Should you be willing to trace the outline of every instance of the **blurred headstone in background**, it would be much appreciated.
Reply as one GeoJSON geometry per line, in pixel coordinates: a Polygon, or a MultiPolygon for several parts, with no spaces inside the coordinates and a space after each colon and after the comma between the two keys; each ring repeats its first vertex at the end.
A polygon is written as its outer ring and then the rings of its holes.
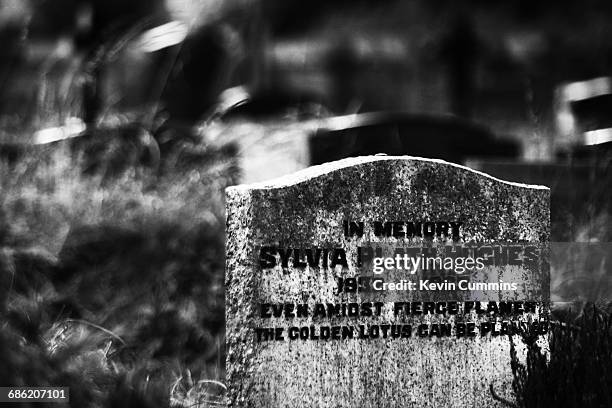
{"type": "Polygon", "coordinates": [[[316,164],[320,164],[345,158],[382,153],[390,155],[406,155],[442,159],[462,165],[468,160],[476,158],[517,159],[521,153],[518,142],[497,138],[487,128],[457,117],[445,115],[412,115],[404,113],[375,112],[352,115],[336,116],[325,118],[308,118],[297,121],[285,118],[274,121],[241,121],[227,124],[217,123],[209,129],[209,135],[220,143],[235,142],[240,152],[238,160],[242,171],[241,183],[257,182],[287,174],[316,164]]]}
{"type": "Polygon", "coordinates": [[[462,165],[469,157],[497,157],[518,158],[520,148],[516,142],[496,140],[494,135],[485,128],[459,118],[429,115],[385,114],[376,114],[362,115],[353,121],[328,130],[320,130],[309,139],[310,164],[319,164],[344,158],[383,153],[390,155],[406,155],[441,159],[462,165]]]}
{"type": "Polygon", "coordinates": [[[556,125],[558,134],[556,143],[559,149],[567,151],[578,146],[603,144],[612,141],[612,118],[610,114],[612,110],[612,77],[600,77],[588,80],[568,83],[558,86],[556,93],[556,125]]]}

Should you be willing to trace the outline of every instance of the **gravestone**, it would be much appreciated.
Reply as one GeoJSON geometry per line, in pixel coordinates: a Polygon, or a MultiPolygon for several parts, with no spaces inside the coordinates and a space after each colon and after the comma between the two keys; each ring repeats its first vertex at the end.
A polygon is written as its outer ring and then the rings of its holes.
{"type": "Polygon", "coordinates": [[[446,160],[458,164],[464,164],[471,159],[517,159],[520,149],[516,142],[497,137],[486,128],[466,120],[440,115],[425,115],[385,112],[365,113],[308,120],[278,120],[261,123],[254,121],[222,121],[211,124],[207,137],[207,143],[218,148],[228,143],[235,144],[240,153],[237,159],[240,170],[242,183],[261,182],[302,170],[312,165],[317,165],[346,158],[383,153],[389,155],[407,155],[446,160]]]}
{"type": "Polygon", "coordinates": [[[340,126],[317,130],[308,140],[308,147],[311,164],[316,165],[349,157],[354,157],[380,153],[391,155],[409,155],[440,159],[463,165],[467,159],[476,157],[515,158],[519,156],[519,147],[516,142],[498,139],[491,131],[484,127],[469,121],[453,117],[396,113],[370,113],[358,115],[353,121],[340,126]]]}
{"type": "Polygon", "coordinates": [[[467,168],[438,160],[407,157],[373,156],[347,159],[313,167],[271,182],[227,188],[226,299],[227,376],[230,407],[396,407],[400,406],[445,407],[499,406],[488,387],[511,400],[510,333],[520,352],[520,329],[525,329],[545,341],[549,278],[546,243],[549,239],[549,189],[505,182],[467,168]]]}

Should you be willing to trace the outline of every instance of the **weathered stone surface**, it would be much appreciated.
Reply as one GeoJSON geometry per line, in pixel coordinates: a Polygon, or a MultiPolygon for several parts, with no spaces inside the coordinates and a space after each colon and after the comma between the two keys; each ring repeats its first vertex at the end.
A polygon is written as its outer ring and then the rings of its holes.
{"type": "MultiPolygon", "coordinates": [[[[549,192],[548,188],[504,182],[466,168],[441,161],[404,157],[371,156],[344,160],[314,167],[271,182],[227,188],[226,334],[227,338],[227,376],[231,407],[396,407],[400,406],[447,407],[497,406],[488,389],[492,383],[500,394],[511,397],[509,390],[511,378],[509,344],[507,337],[427,337],[327,340],[291,340],[275,341],[257,342],[254,329],[260,327],[282,327],[320,325],[392,324],[395,318],[386,297],[384,311],[380,316],[319,319],[312,317],[263,319],[260,315],[261,303],[284,303],[301,304],[359,302],[367,298],[360,293],[337,293],[336,277],[355,277],[364,271],[353,262],[357,246],[369,241],[391,246],[401,243],[423,245],[422,238],[403,239],[374,237],[370,230],[361,239],[344,237],[342,225],[345,220],[370,222],[376,220],[459,220],[463,222],[461,241],[546,243],[549,239],[549,192]],[[279,267],[262,270],[258,262],[260,247],[271,245],[295,248],[345,248],[349,261],[346,269],[279,267]]],[[[525,284],[521,300],[546,301],[548,294],[547,262],[540,262],[532,278],[524,268],[513,276],[525,284]]],[[[454,317],[429,315],[405,318],[402,323],[453,321],[454,317]]],[[[469,300],[516,300],[500,291],[483,297],[475,296],[469,300]]],[[[502,277],[503,268],[487,268],[502,277]]]]}

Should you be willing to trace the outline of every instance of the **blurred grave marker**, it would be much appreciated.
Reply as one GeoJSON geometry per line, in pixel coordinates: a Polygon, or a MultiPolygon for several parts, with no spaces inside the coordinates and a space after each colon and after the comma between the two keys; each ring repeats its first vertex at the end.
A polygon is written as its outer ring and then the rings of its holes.
{"type": "Polygon", "coordinates": [[[410,405],[432,407],[496,406],[489,387],[511,399],[510,343],[505,332],[518,325],[541,335],[548,327],[540,319],[546,314],[549,291],[547,243],[549,239],[549,189],[506,182],[469,169],[441,161],[408,157],[371,156],[326,163],[271,182],[227,188],[226,304],[227,374],[230,407],[393,407],[410,405]],[[434,258],[434,266],[409,268],[397,260],[398,256],[406,262],[434,258]],[[444,259],[444,266],[435,266],[436,258],[444,259]],[[476,263],[468,267],[469,257],[476,263]]]}
{"type": "Polygon", "coordinates": [[[456,117],[439,115],[420,115],[390,112],[373,112],[284,123],[237,122],[229,125],[218,140],[236,141],[241,153],[239,157],[243,183],[258,182],[288,174],[305,168],[309,165],[316,165],[346,158],[384,153],[390,155],[407,155],[446,160],[461,165],[471,158],[498,158],[513,159],[519,156],[519,146],[516,142],[497,138],[484,127],[456,117]]]}
{"type": "Polygon", "coordinates": [[[587,80],[567,83],[558,86],[555,93],[555,104],[556,108],[555,117],[557,136],[555,142],[557,150],[565,150],[585,145],[590,146],[612,142],[612,121],[609,114],[612,104],[612,77],[599,77],[587,80]]]}
{"type": "Polygon", "coordinates": [[[311,164],[319,164],[348,157],[353,157],[379,153],[385,153],[391,155],[407,155],[441,159],[460,164],[470,157],[495,157],[516,158],[519,153],[518,145],[510,141],[496,139],[492,133],[485,128],[466,120],[451,116],[416,115],[401,113],[381,113],[361,114],[352,120],[337,124],[331,122],[329,127],[314,134],[309,140],[310,160],[311,164]]]}

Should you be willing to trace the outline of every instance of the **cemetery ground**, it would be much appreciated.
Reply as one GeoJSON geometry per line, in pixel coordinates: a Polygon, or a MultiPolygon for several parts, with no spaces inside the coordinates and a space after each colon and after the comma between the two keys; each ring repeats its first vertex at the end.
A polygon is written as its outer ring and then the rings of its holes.
{"type": "MultiPolygon", "coordinates": [[[[0,377],[3,386],[70,386],[71,407],[111,407],[224,406],[224,273],[225,187],[238,181],[233,155],[218,147],[192,146],[202,153],[203,160],[183,161],[185,150],[171,152],[162,171],[134,163],[111,175],[103,169],[83,173],[84,159],[63,149],[37,154],[12,163],[0,162],[0,357],[0,377]]],[[[499,398],[501,405],[520,407],[612,407],[612,325],[603,303],[579,310],[556,314],[549,358],[543,357],[534,341],[525,361],[513,360],[515,401],[503,400],[492,386],[490,403],[499,398]]],[[[590,234],[589,239],[610,239],[609,215],[604,213],[585,221],[580,234],[590,234]]],[[[553,286],[556,271],[553,264],[553,286]]]]}
{"type": "Polygon", "coordinates": [[[110,175],[101,168],[93,173],[83,173],[84,159],[64,147],[40,152],[16,162],[2,161],[0,188],[0,383],[4,386],[66,386],[70,388],[70,405],[74,407],[113,407],[220,406],[224,374],[224,307],[223,286],[225,217],[223,196],[225,186],[235,182],[232,158],[220,153],[191,145],[176,150],[164,159],[166,165],[176,159],[180,163],[167,170],[129,163],[122,172],[110,175]],[[185,164],[190,155],[207,157],[189,165],[185,164]]]}

